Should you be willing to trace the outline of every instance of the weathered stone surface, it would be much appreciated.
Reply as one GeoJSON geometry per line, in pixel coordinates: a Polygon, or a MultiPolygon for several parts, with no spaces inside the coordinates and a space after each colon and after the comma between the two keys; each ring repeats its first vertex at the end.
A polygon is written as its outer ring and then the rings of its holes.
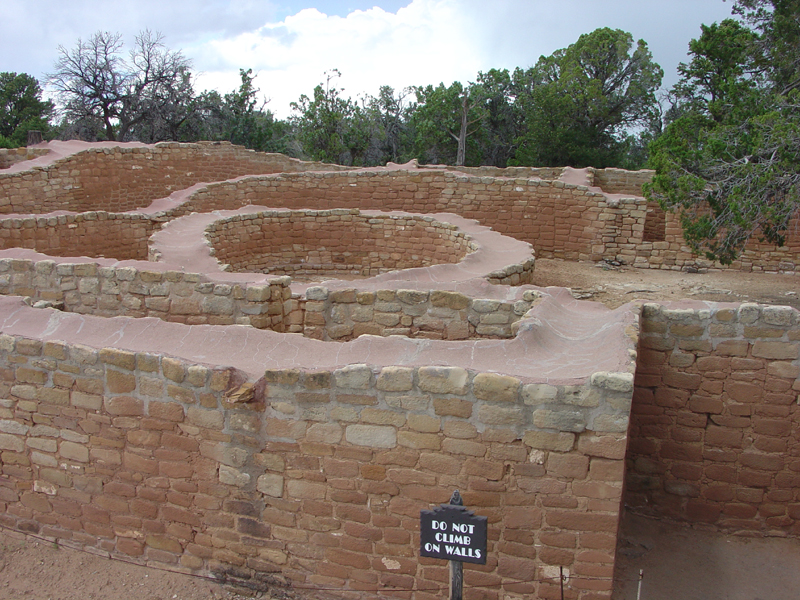
{"type": "Polygon", "coordinates": [[[219,481],[224,484],[231,485],[238,487],[244,487],[248,485],[250,481],[250,475],[232,467],[222,464],[219,468],[219,481]]]}
{"type": "Polygon", "coordinates": [[[279,498],[283,496],[284,482],[284,478],[283,476],[271,473],[267,473],[258,477],[257,482],[256,489],[260,492],[268,496],[279,498]]]}
{"type": "Polygon", "coordinates": [[[163,357],[161,361],[162,371],[165,377],[177,383],[182,383],[186,374],[184,366],[181,362],[175,359],[167,357],[163,357]]]}
{"type": "Polygon", "coordinates": [[[0,432],[8,433],[10,434],[25,435],[29,430],[29,426],[12,420],[0,420],[0,432]]]}
{"type": "Polygon", "coordinates": [[[582,432],[586,427],[586,419],[583,413],[578,410],[566,409],[537,409],[533,414],[534,425],[540,428],[571,432],[582,432]]]}
{"type": "Polygon", "coordinates": [[[9,450],[15,452],[23,452],[25,448],[25,443],[23,439],[14,435],[3,433],[0,436],[0,449],[5,450],[9,450]]]}
{"type": "Polygon", "coordinates": [[[337,388],[362,389],[369,389],[372,374],[372,370],[368,365],[362,364],[354,364],[334,371],[334,378],[337,388]]]}
{"type": "Polygon", "coordinates": [[[522,387],[521,397],[526,405],[534,405],[545,404],[556,401],[558,390],[555,386],[545,384],[527,384],[522,387]]]}
{"type": "Polygon", "coordinates": [[[430,301],[433,306],[448,308],[454,310],[462,310],[466,308],[470,305],[470,299],[462,294],[454,292],[442,291],[438,290],[430,293],[430,301]]]}
{"type": "Polygon", "coordinates": [[[130,396],[119,396],[117,397],[106,397],[104,401],[104,406],[110,415],[130,416],[138,416],[144,414],[144,404],[142,400],[138,398],[130,396]]]}
{"type": "Polygon", "coordinates": [[[754,343],[752,351],[753,356],[769,359],[780,360],[794,360],[800,357],[800,344],[796,343],[765,341],[759,340],[754,343]]]}
{"type": "Polygon", "coordinates": [[[345,432],[345,439],[350,443],[360,446],[364,446],[378,448],[394,448],[397,444],[397,432],[394,427],[373,425],[348,425],[345,432]]]}
{"type": "Polygon", "coordinates": [[[427,415],[409,414],[407,418],[408,427],[415,431],[425,433],[433,433],[438,432],[441,428],[441,418],[432,417],[427,415]]]}
{"type": "Polygon", "coordinates": [[[400,290],[397,290],[396,295],[397,299],[406,304],[418,304],[428,301],[429,292],[413,290],[400,290]]]}
{"type": "Polygon", "coordinates": [[[376,384],[378,389],[382,391],[395,392],[408,391],[412,389],[413,383],[414,370],[410,368],[393,366],[389,367],[384,367],[379,373],[376,384]]]}
{"type": "Polygon", "coordinates": [[[632,373],[619,373],[597,372],[591,375],[591,385],[612,391],[623,392],[633,392],[633,381],[634,377],[632,373]]]}
{"type": "Polygon", "coordinates": [[[603,432],[624,433],[628,431],[629,419],[626,414],[605,414],[594,417],[591,426],[592,431],[603,432]]]}
{"type": "Polygon", "coordinates": [[[525,421],[524,414],[521,408],[514,408],[498,406],[484,405],[479,408],[478,417],[481,422],[487,425],[512,425],[516,426],[523,425],[525,421]]]}
{"type": "Polygon", "coordinates": [[[306,292],[306,296],[309,300],[316,301],[322,301],[327,300],[329,292],[327,288],[319,286],[314,287],[310,287],[306,292]]]}
{"type": "Polygon", "coordinates": [[[555,433],[540,431],[527,431],[523,436],[523,441],[525,445],[537,450],[544,450],[560,452],[567,452],[573,449],[575,441],[575,435],[572,433],[555,433]]]}
{"type": "Polygon", "coordinates": [[[128,370],[134,370],[136,367],[136,358],[135,353],[112,348],[104,348],[99,351],[99,357],[102,362],[116,366],[116,367],[128,370]]]}
{"type": "Polygon", "coordinates": [[[337,444],[342,440],[343,434],[343,427],[337,423],[315,423],[309,427],[306,433],[306,441],[333,444],[337,444]]]}
{"type": "Polygon", "coordinates": [[[418,374],[419,379],[418,384],[421,390],[427,392],[441,394],[448,394],[465,395],[467,391],[468,381],[468,372],[464,369],[457,367],[419,367],[418,374]]]}
{"type": "Polygon", "coordinates": [[[440,450],[442,442],[440,436],[434,433],[422,433],[407,431],[400,431],[397,435],[397,441],[399,445],[417,450],[421,449],[440,450]]]}
{"type": "Polygon", "coordinates": [[[481,373],[476,375],[473,381],[473,389],[476,399],[497,402],[517,402],[519,390],[521,384],[520,380],[514,377],[507,376],[493,373],[481,373]]]}
{"type": "Polygon", "coordinates": [[[66,459],[73,460],[84,463],[88,462],[89,458],[89,449],[84,445],[66,441],[65,441],[60,444],[59,452],[62,457],[66,459]]]}

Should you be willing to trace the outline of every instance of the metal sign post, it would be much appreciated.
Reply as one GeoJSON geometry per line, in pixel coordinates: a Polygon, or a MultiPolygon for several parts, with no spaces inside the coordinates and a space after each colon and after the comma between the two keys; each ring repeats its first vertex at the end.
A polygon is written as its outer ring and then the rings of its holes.
{"type": "Polygon", "coordinates": [[[488,517],[476,516],[465,508],[459,491],[455,490],[448,504],[443,504],[433,510],[422,510],[420,516],[420,556],[424,556],[448,560],[450,564],[450,600],[463,600],[463,562],[486,564],[487,530],[488,517]]]}
{"type": "MultiPolygon", "coordinates": [[[[463,563],[452,559],[449,563],[450,574],[449,595],[451,600],[462,600],[463,596],[463,563]]],[[[463,506],[463,501],[458,490],[454,490],[450,500],[450,505],[459,506],[463,506]]]]}

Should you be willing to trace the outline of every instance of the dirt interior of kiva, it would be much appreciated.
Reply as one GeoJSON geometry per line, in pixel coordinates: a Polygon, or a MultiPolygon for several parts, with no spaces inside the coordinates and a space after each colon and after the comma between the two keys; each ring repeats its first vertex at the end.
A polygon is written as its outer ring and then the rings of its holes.
{"type": "MultiPolygon", "coordinates": [[[[800,597],[800,541],[792,539],[728,536],[711,530],[626,514],[623,518],[617,558],[614,600],[788,600],[800,597]]],[[[270,597],[268,592],[251,592],[215,581],[153,569],[57,546],[47,541],[0,529],[0,599],[42,600],[201,600],[270,597]]],[[[739,272],[731,270],[691,273],[674,271],[638,269],[606,263],[583,263],[538,258],[534,285],[568,287],[576,298],[593,300],[614,307],[636,300],[676,300],[687,298],[698,300],[764,303],[800,307],[800,280],[799,276],[739,272]]],[[[301,599],[309,596],[300,588],[279,595],[301,599]]]]}

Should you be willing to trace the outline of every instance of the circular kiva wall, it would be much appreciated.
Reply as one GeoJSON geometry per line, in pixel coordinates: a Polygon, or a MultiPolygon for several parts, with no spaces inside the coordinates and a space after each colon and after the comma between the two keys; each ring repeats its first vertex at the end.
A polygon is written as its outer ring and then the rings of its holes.
{"type": "Polygon", "coordinates": [[[457,263],[477,248],[470,237],[451,224],[437,221],[430,217],[411,215],[366,215],[355,209],[326,210],[265,211],[252,214],[238,215],[216,221],[207,227],[205,234],[218,261],[228,266],[226,270],[236,272],[259,272],[303,278],[336,277],[369,277],[390,271],[448,263],[457,263]]]}

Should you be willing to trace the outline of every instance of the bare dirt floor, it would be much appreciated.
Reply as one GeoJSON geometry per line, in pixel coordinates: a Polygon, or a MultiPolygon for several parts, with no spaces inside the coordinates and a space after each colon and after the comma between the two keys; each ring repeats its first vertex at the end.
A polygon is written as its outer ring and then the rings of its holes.
{"type": "Polygon", "coordinates": [[[604,262],[598,263],[579,262],[545,259],[537,259],[535,266],[535,284],[541,286],[557,286],[570,288],[576,298],[600,302],[612,308],[616,308],[633,300],[670,301],[685,299],[719,302],[754,302],[779,305],[788,305],[800,309],[800,275],[782,274],[749,273],[731,270],[720,270],[694,273],[668,270],[640,269],[622,265],[618,266],[604,262]]]}
{"type": "MultiPolygon", "coordinates": [[[[786,600],[800,598],[800,540],[730,536],[688,526],[626,515],[623,520],[613,600],[637,599],[639,570],[643,571],[640,600],[786,600]]],[[[283,591],[253,593],[205,579],[158,570],[102,557],[0,529],[0,600],[240,600],[251,597],[284,599],[283,591]]],[[[601,302],[613,308],[634,300],[673,300],[688,299],[723,302],[756,302],[800,307],[800,276],[720,271],[697,273],[634,269],[624,266],[537,259],[535,285],[569,287],[576,298],[601,302]]],[[[294,590],[293,597],[303,598],[303,590],[294,590]]]]}
{"type": "Polygon", "coordinates": [[[781,538],[754,538],[729,535],[627,514],[623,519],[620,540],[618,544],[613,600],[736,600],[796,600],[800,595],[800,540],[781,538]],[[638,586],[641,571],[641,592],[638,586]]]}

